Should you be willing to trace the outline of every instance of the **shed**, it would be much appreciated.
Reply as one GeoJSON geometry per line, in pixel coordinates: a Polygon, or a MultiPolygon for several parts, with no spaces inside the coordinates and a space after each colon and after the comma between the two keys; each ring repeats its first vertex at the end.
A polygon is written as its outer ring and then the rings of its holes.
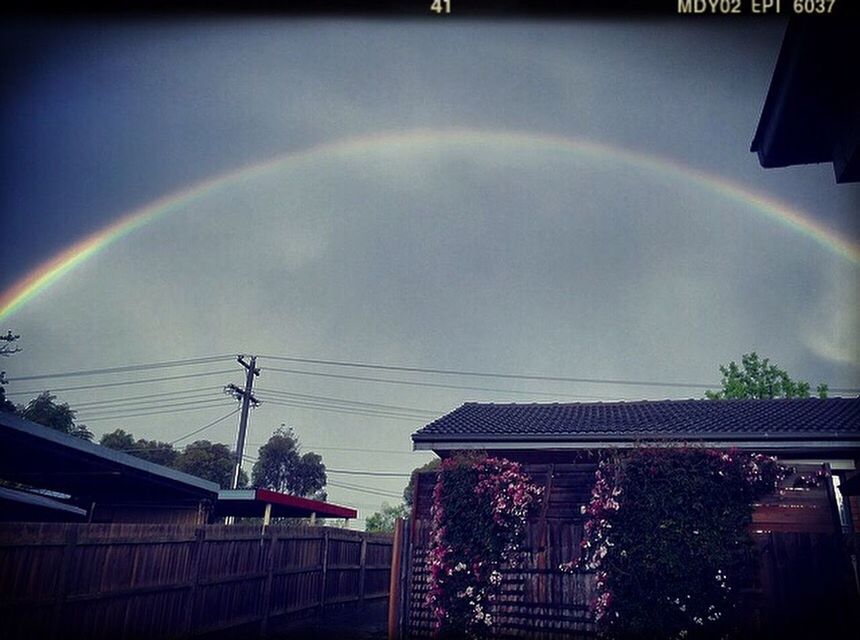
{"type": "MultiPolygon", "coordinates": [[[[0,480],[19,486],[53,492],[67,497],[62,499],[52,498],[53,502],[85,511],[89,522],[131,522],[203,524],[217,499],[219,488],[217,484],[74,437],[26,420],[10,413],[0,413],[0,480]]],[[[75,511],[54,508],[52,512],[53,520],[65,513],[73,520],[80,514],[75,511]]]]}
{"type": "Polygon", "coordinates": [[[11,522],[29,522],[36,521],[40,522],[57,521],[84,521],[87,517],[87,511],[48,496],[28,491],[23,491],[0,486],[0,521],[11,522]]]}

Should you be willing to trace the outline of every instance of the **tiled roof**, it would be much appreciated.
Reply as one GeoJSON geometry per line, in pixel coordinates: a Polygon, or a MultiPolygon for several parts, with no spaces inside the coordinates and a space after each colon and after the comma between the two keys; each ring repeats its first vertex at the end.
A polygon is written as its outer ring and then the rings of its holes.
{"type": "Polygon", "coordinates": [[[428,424],[413,435],[414,442],[429,442],[449,440],[468,441],[574,440],[603,439],[698,439],[719,437],[730,439],[773,437],[815,440],[860,439],[860,398],[742,400],[673,400],[603,403],[537,404],[492,404],[468,403],[428,424]]]}

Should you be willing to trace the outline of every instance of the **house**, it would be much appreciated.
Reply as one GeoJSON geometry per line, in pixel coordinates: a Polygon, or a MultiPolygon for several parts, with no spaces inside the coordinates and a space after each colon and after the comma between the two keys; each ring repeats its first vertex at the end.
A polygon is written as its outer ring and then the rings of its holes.
{"type": "Polygon", "coordinates": [[[415,450],[432,450],[443,458],[458,450],[484,450],[520,460],[557,459],[572,451],[591,451],[639,446],[643,443],[667,445],[685,443],[718,448],[734,448],[773,454],[781,458],[812,463],[828,462],[835,471],[852,471],[860,461],[860,398],[804,398],[759,400],[672,400],[606,403],[498,404],[468,403],[430,423],[412,436],[415,450]]]}
{"type": "MultiPolygon", "coordinates": [[[[530,520],[526,540],[527,560],[518,570],[506,569],[510,577],[503,609],[493,616],[500,626],[493,633],[562,635],[593,633],[588,611],[593,586],[588,575],[563,575],[558,566],[578,557],[584,519],[580,508],[589,501],[599,454],[642,446],[661,447],[690,446],[744,450],[772,455],[803,472],[829,468],[834,477],[817,487],[787,485],[755,506],[751,528],[763,561],[757,617],[767,619],[770,632],[803,628],[835,603],[850,602],[839,611],[856,610],[857,582],[845,548],[855,540],[850,516],[858,513],[856,470],[860,464],[860,398],[807,398],[762,400],[672,400],[604,403],[502,404],[467,403],[418,430],[412,437],[415,450],[432,450],[443,459],[461,451],[482,451],[522,463],[526,473],[544,489],[540,513],[530,520]],[[844,482],[851,500],[840,500],[839,483],[844,482]],[[790,609],[776,619],[766,613],[790,609]],[[794,610],[791,602],[805,602],[805,608],[794,610]],[[803,561],[792,562],[793,553],[803,561]]],[[[413,497],[413,513],[405,539],[410,563],[402,607],[404,624],[415,635],[430,632],[431,619],[424,600],[428,571],[425,560],[432,527],[431,507],[436,473],[419,473],[413,497]]]]}
{"type": "Polygon", "coordinates": [[[789,22],[751,148],[758,155],[761,166],[767,168],[832,161],[837,183],[860,181],[860,89],[855,79],[860,52],[860,22],[850,17],[826,16],[822,19],[808,16],[804,18],[795,17],[789,22]]]}

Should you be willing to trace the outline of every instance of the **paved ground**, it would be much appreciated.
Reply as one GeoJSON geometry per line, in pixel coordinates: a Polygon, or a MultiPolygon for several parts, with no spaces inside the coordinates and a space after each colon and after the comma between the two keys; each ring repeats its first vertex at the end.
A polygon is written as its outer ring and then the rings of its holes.
{"type": "Polygon", "coordinates": [[[347,639],[364,640],[385,640],[387,636],[387,602],[383,601],[369,606],[362,609],[343,612],[329,612],[319,620],[303,622],[284,631],[278,638],[285,638],[307,640],[347,639]]]}

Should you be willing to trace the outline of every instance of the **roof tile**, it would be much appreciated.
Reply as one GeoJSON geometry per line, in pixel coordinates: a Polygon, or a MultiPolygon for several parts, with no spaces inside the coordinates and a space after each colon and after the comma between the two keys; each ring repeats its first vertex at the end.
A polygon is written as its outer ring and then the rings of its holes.
{"type": "Polygon", "coordinates": [[[692,438],[714,436],[744,437],[785,436],[811,439],[860,438],[860,398],[802,398],[804,399],[704,400],[698,399],[602,403],[502,404],[468,403],[428,424],[413,435],[413,441],[431,441],[448,439],[452,436],[462,439],[531,439],[542,436],[553,438],[619,437],[692,438]]]}

